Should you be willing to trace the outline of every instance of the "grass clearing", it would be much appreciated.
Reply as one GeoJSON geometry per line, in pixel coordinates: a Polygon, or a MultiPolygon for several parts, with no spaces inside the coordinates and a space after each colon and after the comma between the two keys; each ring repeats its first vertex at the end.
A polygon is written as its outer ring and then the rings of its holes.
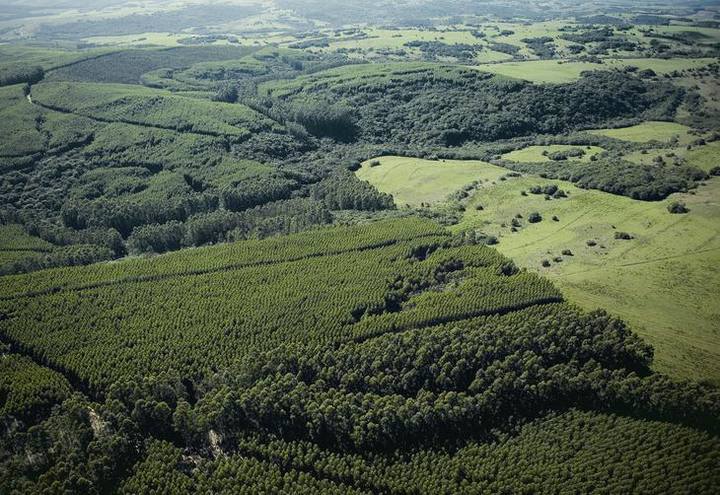
{"type": "Polygon", "coordinates": [[[634,126],[611,129],[601,129],[586,131],[591,134],[604,136],[616,139],[633,142],[648,142],[653,141],[668,142],[677,136],[680,144],[687,143],[694,138],[689,134],[690,128],[684,125],[672,122],[648,121],[634,126]]]}
{"type": "Polygon", "coordinates": [[[585,62],[576,62],[557,60],[536,60],[479,65],[474,67],[479,70],[540,83],[565,83],[574,81],[580,78],[582,72],[593,70],[608,70],[630,66],[637,66],[640,70],[651,69],[660,74],[706,66],[716,60],[711,58],[683,59],[676,58],[672,59],[646,59],[626,58],[624,59],[607,59],[601,64],[585,62]]]}
{"type": "Polygon", "coordinates": [[[720,232],[717,221],[720,216],[720,180],[712,179],[693,194],[677,194],[661,202],[644,202],[592,190],[582,190],[567,182],[525,176],[506,180],[481,190],[470,200],[463,220],[454,230],[477,229],[500,238],[498,250],[528,269],[542,273],[554,281],[569,299],[587,309],[604,308],[629,322],[632,328],[656,348],[655,368],[679,378],[706,379],[720,384],[720,310],[717,305],[717,296],[720,292],[720,232]],[[532,186],[555,184],[570,194],[566,199],[545,200],[543,195],[520,195],[532,186]],[[681,199],[691,211],[684,215],[673,215],[667,212],[667,203],[681,199]],[[523,215],[518,232],[511,232],[511,221],[518,214],[523,215]],[[531,212],[540,212],[542,222],[530,224],[527,219],[531,212]],[[615,232],[629,232],[634,238],[630,240],[615,239],[615,232]],[[595,240],[596,246],[587,246],[587,240],[595,240]],[[544,268],[541,262],[547,259],[552,263],[544,268]],[[561,255],[568,248],[573,256],[561,255]],[[482,212],[476,209],[477,204],[483,206],[482,212]]]}
{"type": "Polygon", "coordinates": [[[430,160],[393,156],[384,156],[364,162],[357,175],[360,179],[368,181],[383,192],[392,194],[398,206],[419,206],[423,203],[437,204],[444,201],[451,194],[465,185],[477,180],[494,181],[509,171],[482,161],[430,160]],[[371,166],[375,161],[379,161],[380,165],[371,166]]]}
{"type": "Polygon", "coordinates": [[[330,40],[330,49],[336,49],[340,48],[368,50],[391,49],[398,49],[405,48],[405,44],[414,41],[436,41],[451,44],[463,43],[468,44],[480,44],[480,40],[472,35],[471,31],[463,30],[436,31],[413,29],[395,29],[391,30],[385,29],[372,28],[364,30],[368,37],[359,39],[346,39],[330,40]]]}
{"type": "Polygon", "coordinates": [[[689,151],[686,146],[668,147],[646,150],[646,152],[638,151],[627,154],[624,158],[635,163],[649,165],[655,162],[658,156],[662,157],[666,161],[670,161],[674,160],[673,156],[681,158],[689,165],[694,166],[707,172],[714,167],[720,165],[720,140],[702,145],[693,145],[689,151]]]}
{"type": "Polygon", "coordinates": [[[588,162],[594,156],[603,151],[603,148],[595,146],[573,145],[546,145],[544,146],[530,146],[504,154],[502,158],[508,160],[519,162],[525,162],[536,163],[550,161],[549,157],[543,154],[543,152],[552,153],[566,151],[576,148],[582,148],[586,154],[578,158],[569,158],[569,160],[588,162]]]}

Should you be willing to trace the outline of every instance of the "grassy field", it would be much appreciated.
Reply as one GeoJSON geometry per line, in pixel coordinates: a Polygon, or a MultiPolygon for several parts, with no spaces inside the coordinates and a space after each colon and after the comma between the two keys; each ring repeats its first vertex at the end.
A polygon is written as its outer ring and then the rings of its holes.
{"type": "Polygon", "coordinates": [[[634,66],[640,69],[651,69],[658,73],[662,74],[678,70],[702,67],[714,61],[710,58],[688,59],[608,59],[602,64],[598,64],[586,62],[568,62],[556,60],[535,60],[481,65],[474,67],[480,70],[541,83],[561,83],[570,82],[578,79],[582,72],[592,70],[607,70],[629,66],[634,66]]]}
{"type": "Polygon", "coordinates": [[[591,134],[600,135],[622,140],[640,143],[654,141],[667,142],[677,136],[679,144],[685,144],[691,141],[693,137],[689,135],[690,129],[684,125],[672,122],[667,122],[649,121],[634,126],[614,129],[600,129],[588,131],[591,134]]]}
{"type": "Polygon", "coordinates": [[[541,162],[550,161],[549,157],[543,154],[543,152],[551,153],[560,151],[564,151],[575,148],[581,148],[585,150],[585,156],[570,159],[574,160],[587,162],[592,157],[603,151],[603,148],[595,146],[554,145],[547,145],[545,146],[529,146],[525,148],[507,153],[502,156],[503,159],[519,162],[541,162]]]}
{"type": "Polygon", "coordinates": [[[450,30],[446,31],[434,31],[414,29],[401,29],[393,30],[374,28],[364,30],[368,37],[360,39],[344,39],[340,38],[336,41],[330,41],[330,49],[335,49],[342,48],[368,50],[389,49],[398,49],[403,48],[406,43],[414,41],[437,41],[449,44],[465,43],[466,44],[479,44],[480,40],[472,35],[470,31],[465,30],[461,31],[450,30]]]}
{"type": "Polygon", "coordinates": [[[635,163],[646,164],[652,164],[659,155],[666,161],[672,162],[675,156],[682,158],[689,165],[708,171],[714,167],[720,165],[720,140],[703,145],[693,145],[689,151],[685,146],[666,147],[648,150],[644,153],[640,151],[633,152],[625,156],[626,159],[635,163]]]}
{"type": "Polygon", "coordinates": [[[508,171],[481,161],[460,161],[446,160],[436,161],[393,156],[385,156],[377,159],[381,165],[370,166],[375,160],[366,161],[357,173],[358,177],[371,183],[381,191],[393,195],[398,206],[418,206],[424,203],[438,203],[444,201],[448,195],[456,191],[465,185],[477,180],[494,181],[508,171]]]}
{"type": "Polygon", "coordinates": [[[694,194],[675,195],[663,202],[642,202],[597,191],[579,189],[568,183],[527,176],[508,180],[480,190],[468,205],[464,219],[455,229],[477,229],[500,238],[498,249],[521,265],[544,274],[553,280],[570,300],[588,309],[602,307],[623,318],[656,349],[655,367],[676,377],[706,379],[720,384],[720,314],[716,302],[720,287],[720,236],[716,221],[720,214],[720,180],[714,179],[694,194]],[[521,195],[532,185],[556,184],[570,194],[566,199],[545,200],[543,195],[521,195]],[[666,208],[669,201],[678,199],[686,202],[691,212],[685,215],[670,215],[666,208]],[[518,232],[510,232],[511,221],[518,214],[523,216],[518,232]],[[532,225],[527,222],[528,214],[538,211],[544,219],[532,225]],[[615,232],[627,232],[635,237],[630,240],[615,240],[615,232]],[[562,256],[562,250],[572,251],[573,256],[562,256]],[[543,260],[551,261],[549,268],[541,265],[543,260]],[[587,240],[595,240],[596,246],[588,246],[587,240]],[[476,209],[477,204],[484,206],[482,212],[476,209]]]}

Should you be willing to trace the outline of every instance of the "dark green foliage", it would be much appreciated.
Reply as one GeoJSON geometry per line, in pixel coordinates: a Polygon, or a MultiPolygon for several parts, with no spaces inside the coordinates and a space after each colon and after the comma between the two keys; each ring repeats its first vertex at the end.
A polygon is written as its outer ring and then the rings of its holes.
{"type": "Polygon", "coordinates": [[[310,197],[316,200],[324,202],[327,207],[332,210],[346,209],[363,210],[382,210],[395,208],[392,196],[379,191],[367,182],[359,180],[351,171],[339,171],[318,183],[311,186],[309,190],[310,197]]]}
{"type": "Polygon", "coordinates": [[[586,241],[586,245],[589,247],[593,247],[597,245],[597,242],[594,240],[591,239],[586,241]]]}
{"type": "Polygon", "coordinates": [[[678,383],[649,371],[653,351],[619,321],[600,311],[588,313],[560,302],[559,293],[545,280],[521,270],[470,235],[452,237],[425,220],[406,219],[219,246],[144,259],[15,277],[1,290],[0,315],[14,307],[13,320],[0,321],[0,330],[30,353],[72,373],[77,386],[104,398],[93,404],[76,394],[31,430],[11,429],[4,433],[0,490],[34,493],[59,487],[73,493],[131,493],[242,492],[334,493],[407,491],[429,493],[512,487],[543,487],[571,483],[581,491],[600,481],[621,490],[632,472],[626,463],[641,458],[646,469],[633,483],[691,483],[700,494],[713,485],[720,398],[715,389],[692,383],[678,383]],[[508,455],[519,456],[542,473],[530,480],[513,471],[518,462],[500,461],[508,455]],[[666,468],[682,471],[658,481],[652,476],[666,468]],[[575,465],[572,477],[560,467],[575,465]]]}
{"type": "Polygon", "coordinates": [[[585,151],[581,148],[572,148],[565,150],[552,152],[547,155],[551,160],[560,161],[568,160],[570,158],[577,158],[581,157],[585,155],[585,151]]]}
{"type": "Polygon", "coordinates": [[[28,358],[17,354],[9,354],[2,351],[0,355],[0,420],[4,420],[9,416],[33,423],[40,420],[49,413],[52,406],[58,404],[71,395],[71,389],[70,385],[63,375],[59,373],[38,365],[28,358]]]}
{"type": "Polygon", "coordinates": [[[542,216],[537,212],[533,212],[529,214],[527,219],[529,223],[538,223],[542,221],[542,216]]]}
{"type": "Polygon", "coordinates": [[[403,456],[373,457],[349,454],[341,455],[307,442],[263,441],[251,437],[240,443],[243,454],[264,459],[274,459],[295,469],[307,469],[331,479],[348,479],[374,493],[552,493],[564,489],[580,493],[615,493],[648,492],[681,493],[691,488],[694,493],[713,494],[720,477],[717,467],[719,446],[717,437],[667,423],[635,419],[619,415],[572,410],[566,413],[553,414],[484,441],[470,442],[458,448],[424,448],[403,456]]]}
{"type": "Polygon", "coordinates": [[[626,232],[616,231],[614,234],[614,238],[620,240],[630,240],[634,238],[632,235],[626,232]]]}
{"type": "Polygon", "coordinates": [[[328,85],[318,76],[302,79],[302,83],[294,82],[271,93],[292,103],[319,98],[345,105],[358,115],[359,139],[377,144],[414,143],[457,146],[469,141],[490,141],[538,133],[554,134],[583,126],[595,126],[615,118],[636,116],[645,112],[668,115],[679,105],[682,92],[664,83],[650,83],[620,72],[588,72],[578,82],[558,85],[537,85],[522,81],[496,77],[478,71],[451,67],[370,72],[366,77],[353,79],[338,85],[328,85]]]}
{"type": "Polygon", "coordinates": [[[331,104],[319,101],[309,101],[300,103],[294,103],[289,109],[289,114],[287,118],[301,125],[310,133],[319,137],[329,137],[341,141],[352,141],[357,133],[354,112],[350,107],[345,105],[331,104]]]}
{"type": "MultiPolygon", "coordinates": [[[[429,221],[408,218],[363,226],[332,229],[197,250],[183,251],[147,260],[142,259],[15,277],[12,282],[4,285],[0,313],[16,308],[18,298],[27,302],[26,311],[0,323],[3,334],[68,369],[98,391],[123,377],[135,377],[151,371],[175,369],[192,378],[206,373],[219,363],[228,364],[242,354],[293,340],[324,342],[339,341],[463,318],[472,315],[497,313],[560,299],[559,293],[546,281],[528,273],[498,275],[498,268],[507,262],[492,249],[474,245],[477,239],[453,238],[429,221]],[[93,334],[91,346],[74,337],[79,330],[93,334]],[[70,300],[75,310],[65,310],[70,300]],[[217,299],[209,295],[220,289],[217,299]],[[108,307],[108,314],[96,308],[108,307]]],[[[228,235],[242,239],[244,232],[232,224],[232,215],[225,226],[189,223],[185,235],[195,241],[212,242],[217,231],[232,228],[228,235]]]]}
{"type": "Polygon", "coordinates": [[[523,42],[539,57],[544,59],[553,58],[557,52],[552,37],[538,37],[536,38],[525,38],[521,40],[523,42]]]}
{"type": "Polygon", "coordinates": [[[461,61],[473,61],[477,55],[481,50],[481,46],[461,43],[449,44],[437,41],[410,41],[404,45],[411,48],[417,48],[423,53],[424,57],[431,60],[435,60],[439,58],[454,57],[461,61]]]}
{"type": "Polygon", "coordinates": [[[4,66],[2,74],[0,74],[0,86],[6,86],[25,83],[30,84],[36,83],[42,80],[44,76],[44,71],[42,67],[36,66],[31,66],[17,65],[19,66],[5,67],[4,66]]]}
{"type": "Polygon", "coordinates": [[[520,51],[520,47],[516,45],[507,43],[495,42],[491,42],[489,46],[492,50],[511,55],[516,55],[520,51]]]}
{"type": "Polygon", "coordinates": [[[222,102],[231,103],[235,103],[238,99],[238,91],[235,85],[226,83],[220,87],[216,93],[213,97],[213,100],[222,102]]]}
{"type": "Polygon", "coordinates": [[[604,41],[612,37],[614,32],[612,28],[608,27],[602,27],[600,28],[592,29],[577,33],[565,33],[559,36],[565,40],[583,44],[588,43],[595,43],[604,41]]]}
{"type": "MultiPolygon", "coordinates": [[[[618,158],[603,158],[586,162],[572,162],[518,163],[507,161],[502,164],[522,172],[535,173],[552,178],[573,181],[579,188],[596,189],[641,200],[660,200],[675,192],[684,192],[694,187],[697,182],[706,179],[708,174],[697,168],[686,165],[668,165],[662,164],[640,165],[618,158]]],[[[529,190],[535,194],[544,193],[538,186],[529,190]]]]}
{"type": "Polygon", "coordinates": [[[551,265],[550,261],[546,259],[543,259],[541,263],[542,266],[545,267],[550,267],[551,265]]]}
{"type": "Polygon", "coordinates": [[[85,265],[102,261],[111,260],[115,255],[112,250],[107,247],[94,244],[73,244],[66,246],[58,247],[47,253],[34,253],[4,266],[0,268],[0,275],[16,273],[25,273],[42,269],[66,266],[74,266],[85,265]]]}
{"type": "Polygon", "coordinates": [[[674,201],[669,204],[668,203],[667,209],[670,213],[675,214],[683,214],[689,212],[689,210],[683,202],[675,201],[674,201]]]}
{"type": "Polygon", "coordinates": [[[207,395],[196,405],[196,420],[233,443],[229,437],[252,425],[262,432],[307,440],[336,449],[358,452],[390,449],[424,443],[437,444],[452,438],[471,438],[511,418],[532,415],[546,407],[557,409],[576,406],[625,411],[712,428],[712,420],[720,411],[717,394],[703,387],[682,385],[656,376],[645,376],[652,352],[617,321],[600,312],[581,316],[563,305],[533,308],[505,316],[488,317],[396,335],[387,334],[358,344],[348,343],[332,350],[292,353],[285,357],[275,350],[264,364],[255,357],[247,359],[237,379],[245,388],[235,392],[225,386],[207,395]],[[655,394],[662,405],[656,407],[644,399],[655,394]]]}
{"type": "Polygon", "coordinates": [[[184,233],[183,223],[177,221],[173,221],[165,224],[150,224],[136,227],[129,238],[127,243],[128,251],[132,254],[138,254],[148,252],[162,253],[168,251],[175,250],[180,248],[184,233]]]}

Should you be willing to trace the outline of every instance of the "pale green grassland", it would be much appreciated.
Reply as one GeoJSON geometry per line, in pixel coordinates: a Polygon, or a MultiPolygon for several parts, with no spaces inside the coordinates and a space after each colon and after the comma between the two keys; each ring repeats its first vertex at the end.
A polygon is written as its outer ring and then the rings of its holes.
{"type": "Polygon", "coordinates": [[[509,171],[481,161],[465,161],[445,160],[437,161],[391,156],[385,156],[377,159],[381,165],[371,166],[372,160],[364,162],[361,169],[356,172],[358,177],[371,183],[383,192],[392,194],[398,206],[419,206],[423,203],[435,204],[443,201],[452,193],[474,181],[494,181],[509,171]]]}
{"type": "Polygon", "coordinates": [[[637,125],[628,127],[611,129],[600,129],[588,131],[591,134],[604,136],[621,140],[640,143],[653,141],[668,142],[677,136],[679,144],[684,144],[696,139],[689,134],[690,128],[681,124],[672,122],[648,121],[637,125]]]}
{"type": "Polygon", "coordinates": [[[593,190],[579,189],[570,183],[531,176],[498,180],[509,171],[483,162],[437,161],[395,157],[381,157],[381,165],[372,168],[367,161],[357,174],[386,192],[394,194],[398,205],[418,205],[425,202],[439,203],[453,191],[474,180],[483,180],[482,185],[469,201],[463,218],[454,231],[473,229],[499,237],[498,249],[521,266],[548,276],[561,288],[568,299],[588,309],[604,308],[627,321],[633,329],[656,348],[655,367],[678,378],[706,379],[720,384],[720,308],[717,304],[720,282],[720,179],[713,179],[692,194],[677,194],[661,202],[644,202],[593,190]],[[543,195],[520,194],[532,185],[556,184],[569,193],[569,198],[546,200],[543,195]],[[667,203],[682,199],[691,210],[687,215],[674,215],[667,212],[667,203]],[[538,211],[544,219],[532,225],[527,222],[528,214],[538,211]],[[511,232],[511,221],[518,214],[522,215],[518,232],[511,232]],[[617,240],[614,233],[629,232],[635,239],[617,240]],[[540,266],[543,259],[551,260],[550,268],[540,266]],[[561,255],[568,248],[574,256],[561,255]],[[593,239],[597,244],[592,247],[586,244],[593,239]],[[561,256],[562,262],[551,261],[561,256]]]}
{"type": "Polygon", "coordinates": [[[498,249],[522,266],[542,273],[552,279],[570,300],[588,309],[602,307],[623,318],[656,349],[656,368],[677,377],[707,379],[720,384],[720,308],[717,303],[720,285],[720,180],[714,178],[694,194],[678,194],[662,202],[643,202],[598,191],[578,189],[568,182],[546,180],[535,177],[525,177],[499,182],[491,188],[481,189],[472,199],[457,230],[474,228],[499,237],[498,249]],[[545,200],[543,195],[522,196],[521,191],[540,184],[556,184],[569,193],[569,199],[545,200]],[[691,212],[684,215],[671,215],[666,208],[669,200],[684,200],[691,212]],[[523,216],[519,232],[511,233],[510,224],[516,213],[523,216]],[[537,210],[544,219],[534,225],[526,221],[527,215],[537,210]],[[635,237],[631,240],[618,240],[613,237],[616,231],[628,232],[635,237]],[[540,266],[543,259],[552,261],[549,269],[540,266]],[[564,249],[570,249],[574,256],[562,256],[564,249]],[[597,246],[587,246],[587,240],[595,240],[597,246]],[[475,209],[478,204],[484,206],[482,212],[475,209]],[[559,256],[563,259],[559,263],[552,260],[559,256]]]}
{"type": "Polygon", "coordinates": [[[550,153],[577,148],[582,148],[585,152],[584,156],[576,158],[570,158],[569,161],[581,161],[585,162],[590,161],[591,157],[603,151],[603,148],[595,146],[571,145],[546,145],[544,146],[531,146],[502,155],[503,159],[519,162],[523,162],[536,163],[550,161],[548,156],[542,155],[545,151],[550,153]]]}
{"type": "Polygon", "coordinates": [[[363,50],[392,49],[398,49],[403,48],[406,43],[414,41],[437,41],[449,44],[465,43],[466,44],[479,44],[480,40],[472,35],[469,31],[452,30],[444,31],[436,31],[413,29],[405,29],[391,30],[385,29],[371,28],[364,31],[369,37],[361,39],[340,39],[330,43],[330,49],[345,48],[358,48],[363,50]]]}
{"type": "Polygon", "coordinates": [[[498,27],[500,30],[484,29],[489,38],[493,41],[515,45],[521,48],[518,54],[524,57],[532,59],[539,58],[527,46],[522,40],[526,38],[550,37],[555,38],[554,42],[557,48],[562,52],[570,43],[557,37],[561,34],[560,28],[571,23],[570,21],[557,20],[559,21],[536,22],[528,25],[516,23],[498,23],[493,25],[498,27]],[[513,31],[513,34],[500,36],[499,33],[503,31],[513,31]]]}
{"type": "Polygon", "coordinates": [[[653,164],[657,156],[661,156],[667,162],[673,163],[674,159],[673,155],[682,158],[689,165],[694,166],[707,172],[716,166],[720,166],[720,140],[703,145],[693,145],[689,151],[685,146],[667,147],[648,150],[645,153],[638,151],[629,154],[625,156],[626,159],[635,163],[644,164],[653,164]]]}
{"type": "Polygon", "coordinates": [[[435,41],[450,44],[466,44],[483,46],[483,50],[476,57],[476,63],[489,63],[505,61],[513,58],[509,55],[489,49],[487,41],[476,37],[467,29],[448,29],[435,31],[416,29],[400,29],[394,30],[374,28],[370,28],[363,31],[369,36],[363,39],[343,39],[348,37],[340,37],[329,42],[329,47],[320,51],[333,51],[339,49],[353,49],[360,50],[369,55],[378,50],[396,50],[403,49],[407,53],[416,57],[420,57],[421,53],[418,49],[405,46],[408,42],[417,41],[435,41]]]}
{"type": "Polygon", "coordinates": [[[609,70],[629,66],[635,66],[642,70],[651,69],[660,74],[668,73],[672,71],[703,67],[716,60],[711,58],[687,59],[648,59],[626,58],[624,59],[607,59],[601,64],[585,62],[570,62],[558,60],[535,60],[479,65],[474,68],[480,70],[540,83],[562,83],[571,82],[580,78],[582,72],[593,70],[609,70]]]}

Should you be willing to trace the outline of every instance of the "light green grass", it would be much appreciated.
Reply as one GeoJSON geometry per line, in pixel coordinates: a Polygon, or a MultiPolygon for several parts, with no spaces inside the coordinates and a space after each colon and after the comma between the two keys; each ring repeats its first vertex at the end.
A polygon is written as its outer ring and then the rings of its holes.
{"type": "Polygon", "coordinates": [[[543,146],[531,146],[502,155],[503,159],[519,162],[537,163],[549,161],[551,159],[542,154],[545,150],[549,153],[564,151],[575,148],[581,148],[586,151],[584,156],[577,158],[570,158],[569,161],[580,161],[587,162],[592,157],[603,151],[603,148],[595,146],[573,145],[547,145],[543,146]]]}
{"type": "Polygon", "coordinates": [[[394,30],[371,28],[364,31],[369,37],[362,39],[348,40],[340,39],[337,41],[331,41],[330,46],[331,49],[343,48],[367,50],[390,49],[397,49],[404,48],[406,43],[414,41],[436,41],[451,44],[465,43],[466,44],[480,44],[482,41],[475,37],[468,31],[458,31],[454,30],[442,31],[434,31],[414,29],[402,29],[394,30]]]}
{"type": "Polygon", "coordinates": [[[634,126],[614,129],[600,129],[588,131],[590,134],[599,135],[631,142],[647,142],[654,141],[667,142],[676,137],[678,138],[680,143],[690,142],[691,138],[689,134],[690,128],[681,124],[671,122],[649,121],[634,126]]]}
{"type": "Polygon", "coordinates": [[[560,27],[567,25],[567,21],[558,20],[556,21],[534,22],[530,24],[518,23],[501,23],[493,24],[499,27],[499,31],[488,29],[484,31],[490,36],[492,41],[506,43],[515,45],[521,48],[519,54],[527,58],[537,58],[534,52],[521,40],[527,38],[546,37],[552,37],[557,48],[561,51],[570,43],[557,37],[561,34],[560,27]],[[509,35],[499,36],[499,32],[505,30],[513,31],[513,34],[509,35]]]}
{"type": "Polygon", "coordinates": [[[643,202],[594,190],[582,190],[569,183],[527,176],[503,181],[478,191],[469,203],[464,217],[455,230],[476,229],[499,237],[498,250],[528,269],[545,274],[559,286],[569,300],[589,309],[604,308],[625,320],[656,349],[655,367],[678,378],[707,379],[720,384],[720,307],[717,303],[720,286],[720,180],[714,178],[694,194],[676,195],[662,202],[643,202]],[[568,198],[548,201],[541,195],[521,196],[531,185],[556,184],[570,193],[568,198]],[[671,215],[665,207],[672,199],[682,199],[692,211],[685,215],[671,215]],[[546,268],[541,266],[542,260],[560,256],[563,249],[570,249],[575,256],[562,256],[563,261],[546,268]],[[511,233],[510,222],[518,212],[524,217],[519,232],[511,233]],[[526,217],[536,210],[544,217],[540,223],[528,224],[526,217]],[[630,232],[634,240],[615,240],[615,231],[630,232]],[[586,245],[589,238],[598,242],[594,248],[586,245]],[[481,211],[475,209],[478,204],[485,208],[481,211]],[[556,222],[551,219],[554,214],[560,219],[556,222]]]}
{"type": "Polygon", "coordinates": [[[625,59],[607,59],[601,64],[585,62],[571,62],[556,60],[536,60],[479,65],[474,68],[480,70],[540,83],[562,83],[571,82],[580,78],[582,72],[593,70],[608,70],[630,66],[635,66],[642,70],[651,69],[660,74],[664,74],[669,72],[706,66],[715,60],[711,58],[685,59],[643,59],[627,58],[625,59]]]}
{"type": "Polygon", "coordinates": [[[370,167],[371,160],[364,162],[361,169],[356,172],[358,177],[371,183],[383,192],[392,194],[398,206],[418,206],[424,203],[435,204],[444,201],[452,193],[475,180],[494,181],[509,171],[481,161],[464,161],[444,160],[438,161],[392,156],[385,156],[378,159],[381,165],[370,167]]]}
{"type": "Polygon", "coordinates": [[[624,158],[635,163],[648,165],[654,163],[656,157],[661,156],[667,162],[673,162],[673,157],[667,154],[673,154],[678,157],[683,158],[687,164],[698,168],[707,172],[715,166],[720,166],[720,140],[703,145],[693,145],[689,151],[685,146],[666,147],[648,150],[644,153],[641,151],[635,151],[625,156],[624,158]]]}

